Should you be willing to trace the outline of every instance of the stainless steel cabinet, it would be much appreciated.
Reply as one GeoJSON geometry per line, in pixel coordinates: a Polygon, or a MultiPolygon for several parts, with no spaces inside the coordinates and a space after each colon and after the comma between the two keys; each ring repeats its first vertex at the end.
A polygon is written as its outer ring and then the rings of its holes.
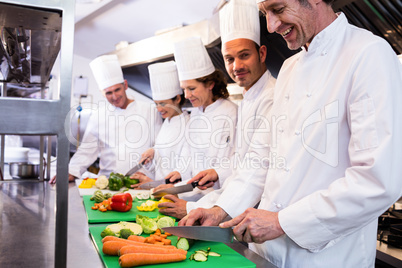
{"type": "Polygon", "coordinates": [[[39,0],[23,0],[21,1],[0,1],[0,23],[2,38],[0,56],[2,72],[0,77],[1,83],[6,83],[11,81],[23,84],[38,84],[43,86],[47,80],[58,53],[60,53],[60,73],[59,98],[54,100],[5,97],[0,97],[0,134],[39,135],[57,135],[57,181],[55,207],[55,267],[66,267],[67,245],[68,181],[69,142],[66,135],[69,129],[64,123],[70,109],[74,30],[74,11],[75,1],[39,0]],[[7,68],[5,61],[10,61],[7,68]]]}

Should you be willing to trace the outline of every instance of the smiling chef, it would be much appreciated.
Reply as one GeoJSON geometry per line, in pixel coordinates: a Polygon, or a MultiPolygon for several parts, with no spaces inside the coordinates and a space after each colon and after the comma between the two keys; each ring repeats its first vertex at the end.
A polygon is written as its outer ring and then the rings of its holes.
{"type": "MultiPolygon", "coordinates": [[[[198,220],[201,225],[217,225],[228,215],[233,216],[232,220],[220,223],[221,228],[232,228],[237,239],[248,243],[251,249],[278,267],[371,267],[375,265],[378,217],[402,196],[402,167],[400,163],[402,151],[402,105],[402,68],[395,53],[387,42],[368,31],[351,25],[343,13],[335,13],[331,7],[332,0],[257,0],[259,10],[266,17],[268,32],[280,34],[290,49],[303,49],[284,62],[278,75],[274,91],[274,100],[270,115],[272,132],[268,135],[261,133],[252,138],[256,144],[269,144],[270,149],[260,150],[253,148],[249,153],[265,159],[272,155],[284,158],[284,165],[271,164],[266,175],[249,178],[253,171],[245,168],[242,173],[246,180],[261,180],[265,186],[250,193],[249,198],[238,199],[235,193],[224,191],[214,208],[192,210],[178,225],[192,225],[198,220]],[[240,203],[249,203],[249,209],[241,211],[240,203]],[[252,208],[255,200],[261,198],[258,209],[252,208]]],[[[248,191],[245,183],[242,191],[248,191]]]]}

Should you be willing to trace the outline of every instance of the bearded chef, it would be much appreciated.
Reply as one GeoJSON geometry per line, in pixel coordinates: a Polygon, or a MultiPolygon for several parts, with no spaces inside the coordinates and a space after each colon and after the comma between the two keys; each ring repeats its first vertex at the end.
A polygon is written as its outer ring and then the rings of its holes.
{"type": "MultiPolygon", "coordinates": [[[[81,144],[71,159],[69,165],[69,181],[73,181],[76,178],[80,178],[90,165],[99,157],[99,162],[100,170],[98,175],[104,175],[108,176],[111,172],[115,172],[124,174],[140,160],[142,152],[154,145],[154,139],[160,128],[162,122],[161,118],[153,104],[127,98],[126,90],[129,88],[127,82],[123,77],[123,73],[116,55],[104,55],[93,60],[90,65],[96,81],[107,101],[101,101],[98,105],[98,109],[93,111],[89,119],[81,144]]],[[[49,183],[53,183],[57,180],[55,175],[49,183]]]]}

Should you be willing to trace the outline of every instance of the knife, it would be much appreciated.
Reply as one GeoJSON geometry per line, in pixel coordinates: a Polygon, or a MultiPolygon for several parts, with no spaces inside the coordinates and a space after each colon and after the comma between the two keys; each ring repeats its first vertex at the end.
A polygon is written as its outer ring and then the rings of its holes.
{"type": "Polygon", "coordinates": [[[229,243],[233,242],[234,235],[232,228],[221,228],[217,226],[177,226],[175,227],[168,227],[162,228],[164,231],[177,236],[187,238],[208,241],[213,241],[218,242],[229,243]]]}
{"type": "Polygon", "coordinates": [[[194,188],[198,186],[198,181],[196,181],[189,184],[187,184],[180,186],[176,186],[160,190],[153,193],[151,194],[155,197],[161,197],[168,194],[172,194],[173,195],[186,192],[192,191],[194,188]]]}
{"type": "MultiPolygon", "coordinates": [[[[171,183],[168,178],[165,180],[158,180],[145,183],[140,186],[141,189],[145,189],[149,190],[158,186],[162,184],[167,184],[171,183]]],[[[176,183],[181,181],[181,178],[180,178],[174,182],[173,183],[176,183]]]]}
{"type": "Polygon", "coordinates": [[[144,161],[139,163],[128,171],[125,175],[126,176],[130,176],[136,172],[143,167],[143,165],[146,159],[144,161]]]}

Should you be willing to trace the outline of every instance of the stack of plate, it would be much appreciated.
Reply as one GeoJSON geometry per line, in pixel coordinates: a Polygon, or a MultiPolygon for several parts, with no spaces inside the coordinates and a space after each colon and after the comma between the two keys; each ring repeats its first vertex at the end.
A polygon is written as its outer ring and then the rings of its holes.
{"type": "Polygon", "coordinates": [[[30,149],[29,148],[19,147],[5,147],[5,161],[6,163],[19,162],[28,162],[28,154],[30,149]]]}

